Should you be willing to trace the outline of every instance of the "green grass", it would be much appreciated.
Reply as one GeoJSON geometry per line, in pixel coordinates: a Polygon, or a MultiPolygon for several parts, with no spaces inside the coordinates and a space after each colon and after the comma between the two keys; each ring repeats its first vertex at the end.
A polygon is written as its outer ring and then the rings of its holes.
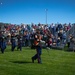
{"type": "Polygon", "coordinates": [[[75,75],[75,53],[73,52],[69,52],[62,50],[48,50],[49,52],[48,54],[47,50],[43,49],[42,52],[42,57],[41,55],[42,59],[42,64],[38,64],[36,59],[35,63],[32,63],[31,58],[36,52],[36,50],[32,50],[29,48],[23,48],[23,49],[22,51],[18,51],[16,50],[13,52],[11,52],[11,49],[9,45],[7,49],[6,49],[4,54],[3,55],[0,51],[0,75],[75,75]]]}

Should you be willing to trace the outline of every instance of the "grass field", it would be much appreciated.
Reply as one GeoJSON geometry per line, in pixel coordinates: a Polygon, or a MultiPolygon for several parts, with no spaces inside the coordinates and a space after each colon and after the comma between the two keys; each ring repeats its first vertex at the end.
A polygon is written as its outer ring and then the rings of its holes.
{"type": "Polygon", "coordinates": [[[75,52],[69,52],[62,50],[49,50],[49,51],[48,53],[46,49],[43,49],[42,52],[42,57],[41,55],[42,59],[42,64],[38,64],[36,59],[35,63],[32,63],[31,58],[36,52],[35,50],[31,50],[30,48],[23,48],[23,49],[22,51],[18,51],[16,50],[13,52],[11,52],[10,48],[11,50],[10,45],[5,51],[5,52],[3,55],[0,51],[0,75],[75,75],[75,52]]]}

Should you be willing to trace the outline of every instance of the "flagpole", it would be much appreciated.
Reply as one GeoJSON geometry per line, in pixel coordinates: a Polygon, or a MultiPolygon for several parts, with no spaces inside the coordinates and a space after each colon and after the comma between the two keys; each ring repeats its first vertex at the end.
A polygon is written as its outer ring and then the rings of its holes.
{"type": "Polygon", "coordinates": [[[45,9],[46,15],[46,26],[47,24],[47,13],[48,9],[45,9]]]}

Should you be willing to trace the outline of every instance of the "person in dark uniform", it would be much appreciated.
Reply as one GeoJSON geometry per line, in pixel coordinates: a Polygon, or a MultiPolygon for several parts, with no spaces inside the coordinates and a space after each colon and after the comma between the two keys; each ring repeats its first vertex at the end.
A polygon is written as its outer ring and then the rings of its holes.
{"type": "Polygon", "coordinates": [[[13,32],[11,35],[11,49],[13,52],[16,46],[16,42],[15,35],[13,32]]]}
{"type": "Polygon", "coordinates": [[[1,30],[0,32],[0,50],[1,48],[1,30]]]}
{"type": "Polygon", "coordinates": [[[22,36],[20,35],[19,34],[17,38],[18,40],[17,51],[19,48],[21,52],[22,50],[22,36]]]}
{"type": "Polygon", "coordinates": [[[35,33],[35,37],[33,38],[35,38],[34,43],[36,50],[36,54],[32,57],[32,61],[34,64],[34,60],[36,60],[37,58],[38,62],[38,63],[42,63],[41,60],[42,48],[40,43],[41,37],[39,30],[36,35],[35,33]]]}
{"type": "Polygon", "coordinates": [[[0,45],[1,51],[3,54],[6,48],[6,38],[3,34],[3,31],[0,37],[0,45]]]}

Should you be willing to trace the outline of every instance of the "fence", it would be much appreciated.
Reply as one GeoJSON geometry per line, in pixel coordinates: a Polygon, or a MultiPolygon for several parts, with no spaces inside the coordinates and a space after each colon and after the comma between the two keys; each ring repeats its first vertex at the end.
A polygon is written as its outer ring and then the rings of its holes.
{"type": "Polygon", "coordinates": [[[69,35],[72,34],[75,39],[75,23],[67,33],[67,39],[69,35]]]}

